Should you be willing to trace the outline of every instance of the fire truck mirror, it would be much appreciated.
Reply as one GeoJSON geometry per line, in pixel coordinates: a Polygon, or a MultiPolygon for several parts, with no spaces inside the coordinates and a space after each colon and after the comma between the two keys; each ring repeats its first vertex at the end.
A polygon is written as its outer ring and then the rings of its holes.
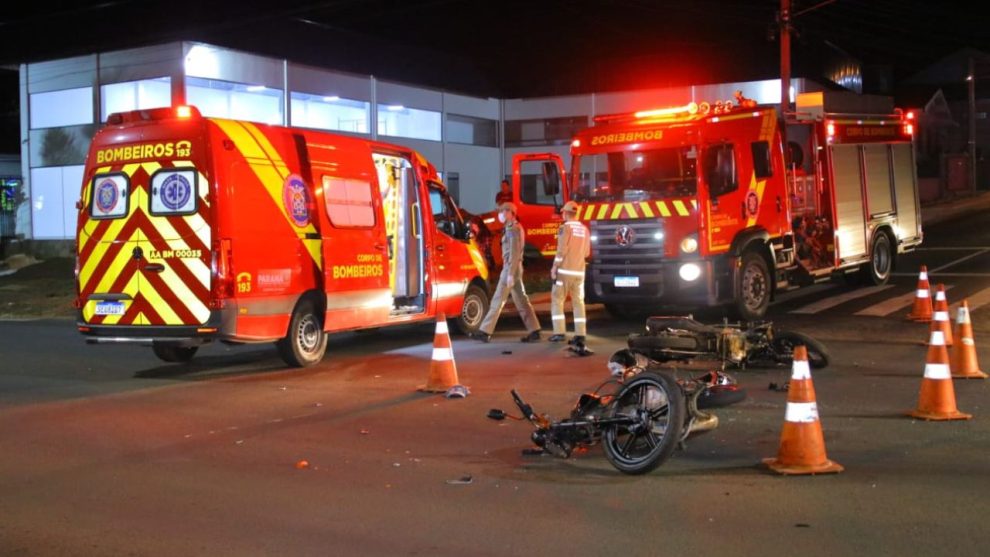
{"type": "Polygon", "coordinates": [[[543,162],[542,167],[544,194],[548,196],[556,196],[560,191],[560,177],[557,165],[554,161],[543,162]]]}
{"type": "Polygon", "coordinates": [[[738,186],[738,181],[736,175],[736,168],[733,145],[729,143],[707,146],[703,158],[703,169],[705,180],[708,186],[711,198],[713,199],[736,190],[738,186]]]}

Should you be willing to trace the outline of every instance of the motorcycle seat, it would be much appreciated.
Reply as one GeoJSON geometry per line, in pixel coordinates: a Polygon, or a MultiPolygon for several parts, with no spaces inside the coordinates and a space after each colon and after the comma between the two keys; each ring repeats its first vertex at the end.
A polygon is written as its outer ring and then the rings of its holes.
{"type": "Polygon", "coordinates": [[[653,334],[670,329],[677,329],[700,333],[714,333],[719,331],[719,328],[701,323],[691,318],[682,316],[655,316],[647,318],[646,327],[649,333],[653,334]]]}

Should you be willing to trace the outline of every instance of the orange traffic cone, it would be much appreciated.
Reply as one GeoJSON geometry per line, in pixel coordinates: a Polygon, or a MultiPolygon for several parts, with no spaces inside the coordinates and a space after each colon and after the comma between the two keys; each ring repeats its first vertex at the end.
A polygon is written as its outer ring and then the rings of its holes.
{"type": "Polygon", "coordinates": [[[968,305],[968,300],[964,300],[958,309],[956,324],[957,328],[956,335],[960,340],[960,344],[954,346],[952,351],[951,366],[951,373],[953,378],[978,378],[985,379],[989,376],[979,369],[968,305]]]}
{"type": "Polygon", "coordinates": [[[956,406],[954,390],[949,364],[948,355],[942,332],[935,329],[931,334],[923,380],[920,391],[918,407],[907,415],[927,420],[951,420],[970,419],[972,415],[959,412],[956,406]]]}
{"type": "Polygon", "coordinates": [[[419,391],[432,392],[445,392],[459,383],[446,319],[445,315],[441,312],[437,317],[434,343],[429,377],[426,385],[419,387],[419,391]]]}
{"type": "Polygon", "coordinates": [[[762,462],[778,474],[795,475],[837,473],[844,470],[843,466],[830,460],[826,456],[823,434],[819,420],[814,388],[812,383],[806,346],[795,346],[791,378],[789,386],[786,414],[777,458],[766,458],[762,462]]]}
{"type": "Polygon", "coordinates": [[[953,338],[949,316],[949,309],[943,284],[938,284],[936,290],[933,316],[931,323],[930,331],[941,331],[944,336],[944,342],[946,346],[953,347],[953,338]]]}
{"type": "Polygon", "coordinates": [[[908,314],[907,319],[926,323],[931,321],[933,313],[932,300],[931,302],[930,287],[926,266],[922,265],[920,270],[918,283],[914,305],[912,311],[908,314]]]}

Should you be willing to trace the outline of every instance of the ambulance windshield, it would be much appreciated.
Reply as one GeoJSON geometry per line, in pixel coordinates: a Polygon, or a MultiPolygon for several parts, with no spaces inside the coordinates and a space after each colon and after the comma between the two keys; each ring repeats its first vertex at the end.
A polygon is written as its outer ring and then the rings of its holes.
{"type": "Polygon", "coordinates": [[[697,150],[695,146],[636,151],[632,150],[581,156],[577,155],[573,161],[575,193],[576,200],[594,202],[617,201],[640,201],[691,197],[697,193],[697,150]]]}

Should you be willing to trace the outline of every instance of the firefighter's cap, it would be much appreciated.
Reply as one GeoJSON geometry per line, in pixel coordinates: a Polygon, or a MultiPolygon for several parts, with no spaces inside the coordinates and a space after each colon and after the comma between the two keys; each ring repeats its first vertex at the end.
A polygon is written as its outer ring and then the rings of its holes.
{"type": "Polygon", "coordinates": [[[579,205],[574,201],[572,200],[565,203],[561,209],[561,213],[574,213],[576,214],[579,210],[579,205]]]}
{"type": "Polygon", "coordinates": [[[517,209],[515,204],[511,202],[504,202],[499,205],[498,210],[499,212],[504,211],[510,211],[514,214],[517,214],[517,209]]]}

